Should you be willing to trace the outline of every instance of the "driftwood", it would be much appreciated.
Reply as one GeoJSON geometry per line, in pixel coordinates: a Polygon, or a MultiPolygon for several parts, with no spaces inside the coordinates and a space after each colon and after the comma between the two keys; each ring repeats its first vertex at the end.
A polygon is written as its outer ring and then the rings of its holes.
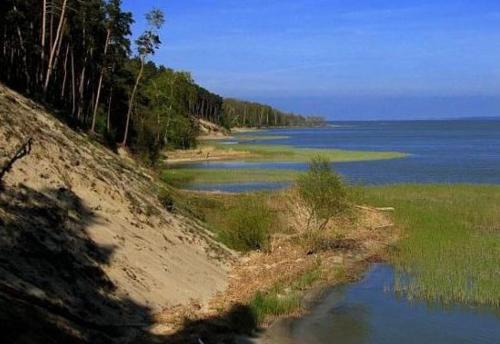
{"type": "Polygon", "coordinates": [[[3,178],[7,172],[9,172],[16,161],[22,159],[22,158],[30,153],[33,140],[31,137],[27,139],[25,143],[24,143],[17,149],[15,153],[4,165],[0,167],[0,180],[1,182],[3,178]]]}
{"type": "Polygon", "coordinates": [[[370,207],[358,205],[355,205],[356,208],[365,210],[374,211],[394,211],[395,209],[396,208],[390,207],[370,207]]]}

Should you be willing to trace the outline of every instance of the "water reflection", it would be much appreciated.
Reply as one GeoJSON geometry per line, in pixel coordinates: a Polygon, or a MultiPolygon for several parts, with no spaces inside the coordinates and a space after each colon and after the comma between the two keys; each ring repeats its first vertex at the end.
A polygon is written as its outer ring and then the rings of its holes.
{"type": "Polygon", "coordinates": [[[394,277],[393,269],[387,265],[376,264],[364,279],[357,283],[334,289],[309,315],[295,322],[292,327],[292,336],[295,343],[441,343],[445,344],[466,343],[500,343],[500,320],[496,309],[455,305],[444,308],[439,306],[416,301],[412,302],[397,296],[390,291],[394,277]]]}

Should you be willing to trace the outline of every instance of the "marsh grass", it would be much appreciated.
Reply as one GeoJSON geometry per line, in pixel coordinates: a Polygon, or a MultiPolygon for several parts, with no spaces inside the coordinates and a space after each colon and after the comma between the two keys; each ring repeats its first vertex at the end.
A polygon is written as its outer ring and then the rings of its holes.
{"type": "Polygon", "coordinates": [[[245,160],[256,161],[272,161],[276,162],[283,161],[287,161],[306,162],[319,155],[325,156],[330,162],[357,161],[376,160],[392,159],[405,157],[406,154],[398,152],[355,151],[334,149],[324,149],[296,148],[292,146],[267,144],[251,144],[243,143],[232,145],[227,145],[215,143],[216,148],[223,150],[228,150],[248,152],[252,155],[249,157],[245,157],[245,160]]]}
{"type": "Polygon", "coordinates": [[[162,179],[169,184],[174,186],[181,187],[191,184],[224,184],[248,182],[279,182],[294,181],[302,172],[293,170],[261,169],[201,169],[179,168],[177,169],[166,169],[162,171],[162,179]]]}
{"type": "Polygon", "coordinates": [[[238,135],[234,138],[241,142],[262,141],[266,141],[279,140],[291,138],[289,136],[277,135],[238,135]]]}
{"type": "Polygon", "coordinates": [[[398,185],[366,188],[364,201],[374,205],[395,207],[395,219],[397,224],[403,227],[405,236],[391,258],[398,272],[398,276],[395,281],[395,289],[411,298],[421,298],[445,304],[456,302],[500,306],[500,186],[482,185],[398,185]]]}

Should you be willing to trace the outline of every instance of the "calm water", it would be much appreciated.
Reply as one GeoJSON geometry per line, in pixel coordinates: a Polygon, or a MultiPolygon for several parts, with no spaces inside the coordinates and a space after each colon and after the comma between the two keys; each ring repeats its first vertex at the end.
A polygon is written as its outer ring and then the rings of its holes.
{"type": "Polygon", "coordinates": [[[430,306],[421,302],[410,302],[403,298],[398,298],[391,290],[393,278],[393,270],[389,265],[375,264],[362,281],[332,290],[308,316],[292,322],[289,332],[291,338],[285,342],[298,343],[328,343],[357,344],[368,343],[372,344],[427,343],[453,344],[458,343],[500,343],[500,310],[459,306],[450,306],[445,309],[436,305],[430,306]]]}
{"type": "MultiPolygon", "coordinates": [[[[296,129],[287,129],[267,130],[254,135],[271,135],[288,136],[288,138],[269,141],[255,141],[256,144],[282,144],[306,148],[336,148],[354,150],[387,151],[398,151],[408,153],[407,158],[379,161],[336,163],[333,167],[352,182],[367,184],[383,184],[405,182],[430,183],[491,183],[500,184],[500,119],[496,120],[457,120],[435,121],[388,121],[366,122],[341,122],[333,123],[339,127],[296,129]]],[[[208,162],[190,165],[202,168],[279,168],[305,170],[308,166],[303,163],[252,163],[241,161],[239,162],[208,162]]],[[[256,183],[255,187],[243,185],[241,190],[235,185],[195,185],[193,188],[231,191],[246,191],[254,189],[271,188],[282,186],[271,183],[256,183]]]]}
{"type": "MultiPolygon", "coordinates": [[[[405,182],[430,183],[485,183],[500,184],[500,120],[415,121],[393,122],[349,122],[335,123],[338,127],[311,129],[267,130],[256,135],[289,136],[285,139],[253,142],[257,144],[283,144],[306,148],[334,148],[358,150],[398,151],[408,153],[408,157],[394,160],[340,163],[334,164],[334,168],[352,182],[368,184],[383,184],[405,182]]],[[[439,305],[416,301],[411,303],[404,298],[399,298],[390,291],[393,280],[393,269],[387,265],[374,265],[373,269],[360,282],[334,289],[312,310],[310,315],[292,322],[285,337],[271,338],[270,343],[382,343],[386,344],[407,343],[500,343],[500,309],[476,308],[457,305],[444,309],[439,305]]],[[[189,165],[201,168],[264,168],[305,170],[308,166],[303,163],[254,163],[239,161],[235,162],[212,162],[189,165]]],[[[230,191],[234,192],[283,187],[287,183],[244,183],[246,184],[192,185],[197,189],[230,191]]]]}

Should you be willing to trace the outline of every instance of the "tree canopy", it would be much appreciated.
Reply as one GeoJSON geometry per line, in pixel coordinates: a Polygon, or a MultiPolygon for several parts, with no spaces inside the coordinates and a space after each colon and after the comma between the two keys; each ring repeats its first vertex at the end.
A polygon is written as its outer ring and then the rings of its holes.
{"type": "Polygon", "coordinates": [[[198,127],[197,119],[204,119],[226,127],[244,126],[257,127],[311,125],[322,124],[322,119],[285,113],[266,105],[231,99],[224,99],[196,84],[189,72],[177,71],[152,63],[149,58],[161,44],[159,29],[165,24],[165,15],[158,9],[151,10],[146,16],[148,26],[135,42],[133,52],[130,37],[133,18],[131,13],[122,10],[121,0],[2,0],[0,4],[0,64],[0,80],[11,87],[56,109],[67,122],[106,140],[110,144],[126,145],[133,151],[154,160],[162,148],[188,148],[195,145],[198,127]]]}

